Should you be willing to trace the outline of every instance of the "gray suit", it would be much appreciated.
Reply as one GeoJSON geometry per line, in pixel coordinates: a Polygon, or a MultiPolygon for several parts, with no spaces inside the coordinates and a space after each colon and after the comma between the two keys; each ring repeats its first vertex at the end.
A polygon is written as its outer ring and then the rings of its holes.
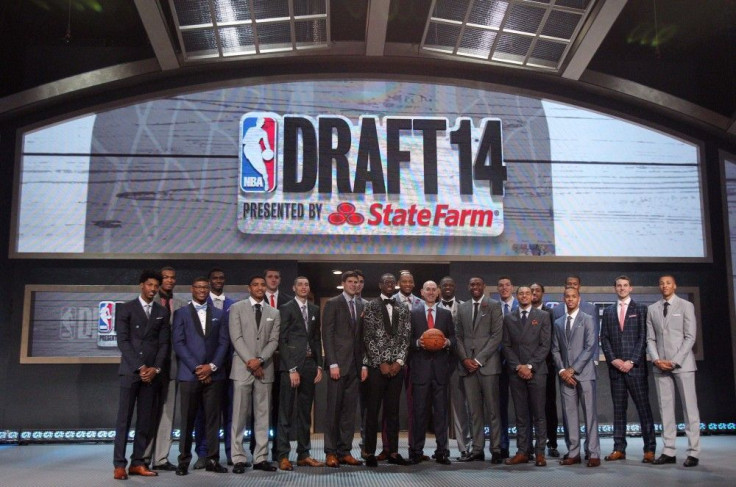
{"type": "Polygon", "coordinates": [[[653,366],[655,384],[659,398],[660,410],[663,426],[663,454],[675,456],[675,447],[676,433],[674,388],[676,384],[681,399],[688,441],[687,455],[698,458],[700,451],[700,420],[696,394],[695,379],[696,364],[692,348],[695,342],[697,326],[693,304],[675,295],[670,298],[670,303],[666,318],[663,313],[665,300],[661,299],[648,307],[647,322],[647,350],[652,360],[669,360],[675,363],[675,369],[664,372],[653,366]]]}
{"type": "MultiPolygon", "coordinates": [[[[171,437],[176,409],[178,390],[176,379],[177,375],[177,358],[172,345],[170,363],[162,371],[162,379],[156,411],[156,431],[148,445],[144,456],[154,466],[166,464],[173,441],[171,437]]],[[[174,311],[187,305],[187,301],[172,296],[170,307],[170,326],[173,321],[174,311]]],[[[158,294],[153,298],[157,302],[161,302],[162,296],[158,294]]]]}
{"type": "MultiPolygon", "coordinates": [[[[451,420],[459,452],[468,452],[472,450],[472,437],[470,427],[470,415],[467,403],[465,391],[458,367],[457,354],[450,359],[453,365],[450,372],[450,385],[449,389],[451,412],[451,420]]],[[[460,305],[464,302],[454,297],[453,306],[449,307],[444,305],[441,301],[437,306],[451,311],[453,322],[457,322],[457,313],[460,305]]]]}
{"type": "Polygon", "coordinates": [[[460,361],[458,365],[458,372],[463,381],[471,417],[471,429],[473,437],[473,454],[482,453],[485,442],[484,425],[491,424],[491,437],[490,452],[500,454],[501,429],[499,399],[499,376],[501,372],[501,353],[499,348],[503,334],[503,313],[499,302],[484,296],[480,302],[476,320],[473,324],[474,303],[472,299],[459,305],[456,323],[456,335],[457,341],[456,352],[460,361]],[[482,366],[471,375],[462,364],[462,359],[475,359],[482,366]]]}
{"type": "Polygon", "coordinates": [[[234,390],[233,405],[233,419],[231,431],[231,449],[233,463],[247,462],[247,457],[243,447],[243,435],[253,407],[254,419],[255,449],[253,453],[253,460],[255,464],[267,460],[269,417],[272,385],[275,379],[273,355],[278,346],[280,327],[280,315],[278,310],[269,306],[264,299],[262,303],[262,314],[260,325],[256,325],[254,306],[251,298],[237,302],[231,306],[229,313],[229,330],[234,352],[230,377],[233,381],[234,390]],[[259,356],[262,360],[263,377],[258,379],[247,369],[246,362],[259,356]]]}
{"type": "Polygon", "coordinates": [[[574,377],[577,382],[577,386],[571,386],[560,379],[561,398],[567,419],[566,429],[569,437],[568,456],[572,458],[580,455],[580,437],[578,403],[582,404],[586,429],[587,449],[591,458],[600,458],[596,397],[596,384],[597,372],[594,362],[594,355],[596,348],[597,335],[593,317],[579,310],[572,323],[572,328],[568,339],[566,332],[566,313],[555,321],[552,345],[552,352],[557,372],[572,367],[575,372],[574,377]]]}

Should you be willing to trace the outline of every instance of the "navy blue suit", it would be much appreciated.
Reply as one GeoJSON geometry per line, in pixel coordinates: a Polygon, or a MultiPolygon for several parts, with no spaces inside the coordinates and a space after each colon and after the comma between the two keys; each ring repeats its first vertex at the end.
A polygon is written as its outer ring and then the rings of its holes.
{"type": "Polygon", "coordinates": [[[628,397],[630,393],[636,407],[640,419],[642,435],[644,442],[644,452],[655,452],[656,443],[652,411],[649,400],[648,379],[648,367],[646,359],[647,315],[647,308],[631,300],[626,310],[623,330],[621,330],[619,319],[619,302],[604,309],[600,335],[600,341],[608,366],[614,410],[614,451],[626,452],[626,430],[628,397]],[[633,362],[633,366],[628,373],[621,372],[610,363],[616,359],[633,362]]]}
{"type": "Polygon", "coordinates": [[[197,412],[202,403],[204,407],[207,441],[209,448],[207,458],[217,460],[219,456],[219,441],[220,413],[224,382],[226,378],[224,365],[229,348],[229,335],[226,314],[213,306],[207,305],[204,331],[193,304],[189,305],[176,310],[172,327],[174,348],[178,359],[178,368],[177,379],[180,385],[183,426],[180,441],[179,464],[189,465],[191,458],[192,433],[197,412]],[[214,364],[216,369],[209,377],[213,380],[207,384],[200,382],[195,373],[197,367],[206,364],[214,364]]]}
{"type": "Polygon", "coordinates": [[[457,362],[450,358],[456,344],[455,329],[451,312],[438,306],[434,307],[434,328],[441,330],[450,342],[450,346],[438,351],[428,351],[418,346],[418,341],[424,332],[429,329],[424,305],[416,305],[411,311],[410,362],[409,372],[413,395],[412,408],[413,419],[412,442],[410,457],[415,460],[422,457],[425,441],[429,409],[428,405],[431,404],[437,448],[434,455],[438,458],[449,456],[448,426],[448,408],[449,404],[448,387],[451,367],[457,362]]]}
{"type": "Polygon", "coordinates": [[[145,450],[154,427],[153,423],[157,393],[161,386],[161,379],[158,375],[149,383],[142,382],[138,369],[144,366],[163,369],[169,360],[170,340],[169,313],[167,309],[155,302],[151,303],[150,317],[147,317],[138,297],[131,301],[117,305],[115,318],[118,348],[121,352],[121,361],[118,373],[120,378],[120,391],[114,447],[114,466],[125,467],[127,463],[125,452],[128,434],[134,409],[137,408],[137,415],[133,451],[131,458],[131,466],[145,465],[145,450]]]}

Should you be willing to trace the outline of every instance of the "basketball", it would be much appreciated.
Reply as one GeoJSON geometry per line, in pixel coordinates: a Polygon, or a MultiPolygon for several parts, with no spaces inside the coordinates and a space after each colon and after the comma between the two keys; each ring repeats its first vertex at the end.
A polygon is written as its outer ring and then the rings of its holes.
{"type": "Polygon", "coordinates": [[[432,328],[425,331],[422,335],[423,342],[425,350],[432,351],[438,351],[444,348],[446,340],[444,333],[440,330],[436,328],[432,328]]]}

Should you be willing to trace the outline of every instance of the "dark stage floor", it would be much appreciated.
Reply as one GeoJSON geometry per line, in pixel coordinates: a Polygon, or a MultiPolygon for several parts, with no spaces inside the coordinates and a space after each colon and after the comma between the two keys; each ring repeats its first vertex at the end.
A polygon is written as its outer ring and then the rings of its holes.
{"type": "MultiPolygon", "coordinates": [[[[375,470],[364,467],[318,468],[296,468],[293,472],[266,473],[249,471],[242,475],[213,473],[197,470],[184,477],[178,477],[172,472],[166,472],[155,478],[132,477],[126,481],[115,481],[112,477],[112,444],[72,444],[56,445],[0,446],[0,487],[17,487],[61,486],[74,487],[123,485],[170,486],[261,486],[284,485],[386,487],[419,486],[477,487],[500,486],[622,486],[651,487],[679,485],[700,486],[733,486],[736,481],[736,436],[710,436],[701,438],[702,452],[700,466],[686,469],[681,465],[685,457],[686,438],[678,437],[677,465],[654,466],[641,463],[641,438],[629,439],[628,460],[604,463],[598,468],[588,468],[583,465],[561,467],[554,459],[548,458],[548,466],[542,469],[531,464],[514,467],[491,465],[489,461],[466,464],[455,462],[447,467],[432,462],[408,467],[381,464],[375,470]]],[[[322,434],[313,437],[313,453],[316,458],[323,459],[322,434]]],[[[602,455],[610,453],[614,441],[610,438],[602,438],[602,455]]],[[[429,437],[425,453],[432,454],[435,441],[429,437]]],[[[406,456],[406,437],[402,434],[400,452],[406,456]]],[[[179,447],[175,444],[170,459],[174,462],[179,447]]],[[[359,453],[356,447],[352,453],[357,457],[359,453]]],[[[452,449],[453,460],[458,450],[452,449]]]]}

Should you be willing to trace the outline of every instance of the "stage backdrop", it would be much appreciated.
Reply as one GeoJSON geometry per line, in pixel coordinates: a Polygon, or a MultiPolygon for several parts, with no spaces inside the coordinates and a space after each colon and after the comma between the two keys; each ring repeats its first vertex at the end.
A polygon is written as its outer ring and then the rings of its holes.
{"type": "Polygon", "coordinates": [[[426,260],[438,255],[449,259],[480,258],[580,259],[707,260],[710,256],[703,215],[704,203],[700,147],[692,142],[604,114],[550,100],[490,91],[477,84],[473,87],[409,81],[315,79],[223,88],[158,98],[23,131],[15,189],[14,224],[10,245],[12,257],[158,258],[151,248],[165,249],[166,257],[215,256],[317,259],[368,256],[426,260]]]}

